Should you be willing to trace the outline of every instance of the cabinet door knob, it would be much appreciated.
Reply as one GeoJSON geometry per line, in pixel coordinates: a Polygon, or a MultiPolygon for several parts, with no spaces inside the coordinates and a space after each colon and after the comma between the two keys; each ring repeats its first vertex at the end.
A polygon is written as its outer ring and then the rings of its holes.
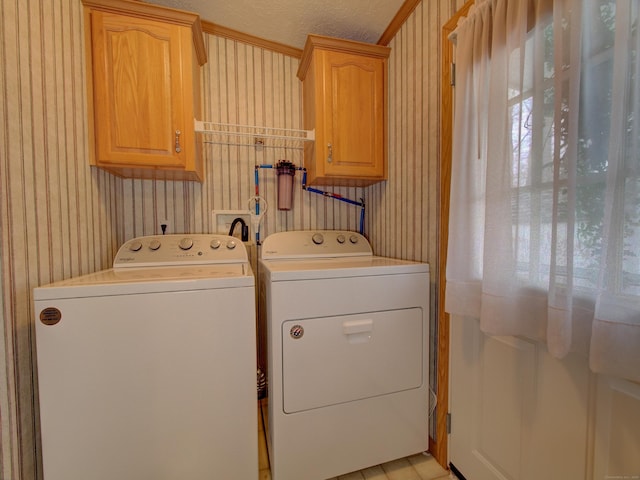
{"type": "Polygon", "coordinates": [[[175,133],[175,151],[176,153],[180,153],[181,152],[180,139],[181,132],[180,130],[176,130],[175,133]]]}
{"type": "Polygon", "coordinates": [[[332,154],[333,156],[332,149],[332,144],[330,143],[327,145],[328,149],[328,153],[327,162],[331,163],[332,161],[332,154]]]}

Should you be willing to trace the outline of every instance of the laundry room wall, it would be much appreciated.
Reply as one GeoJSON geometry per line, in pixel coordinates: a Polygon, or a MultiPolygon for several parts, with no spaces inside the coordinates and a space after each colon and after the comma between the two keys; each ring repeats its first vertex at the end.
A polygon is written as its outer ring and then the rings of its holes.
{"type": "MultiPolygon", "coordinates": [[[[224,137],[201,134],[204,141],[205,179],[204,183],[142,180],[123,180],[119,216],[119,240],[124,241],[132,237],[159,233],[161,220],[168,219],[170,233],[213,233],[212,210],[248,210],[248,199],[255,195],[254,168],[256,164],[274,164],[284,159],[302,166],[302,144],[284,148],[267,140],[265,147],[257,148],[240,137],[224,137]]],[[[224,37],[204,33],[208,59],[202,71],[203,113],[201,120],[231,124],[254,125],[278,128],[302,129],[302,94],[301,83],[297,77],[298,58],[224,37]]],[[[302,172],[296,172],[293,207],[289,212],[276,210],[275,170],[259,169],[260,194],[266,201],[268,206],[261,229],[261,238],[278,231],[300,229],[342,229],[357,230],[359,221],[359,208],[302,190],[302,172]]],[[[357,199],[363,195],[360,188],[337,188],[336,192],[346,197],[357,199]]]]}
{"type": "MultiPolygon", "coordinates": [[[[439,0],[435,2],[421,2],[389,44],[392,49],[389,65],[389,180],[367,188],[327,188],[348,198],[366,200],[365,234],[372,240],[376,254],[426,261],[436,263],[437,243],[440,106],[440,38],[442,25],[464,4],[464,0],[439,0]]],[[[140,180],[123,180],[118,221],[121,242],[135,236],[159,233],[160,220],[167,218],[173,232],[212,232],[211,210],[245,210],[248,199],[254,195],[254,164],[274,164],[283,158],[302,166],[302,145],[292,148],[256,148],[237,138],[221,138],[204,134],[205,183],[140,180]]],[[[297,76],[298,58],[231,39],[204,33],[208,59],[203,68],[203,121],[297,129],[302,128],[302,86],[297,76]]],[[[269,209],[265,217],[261,237],[282,230],[336,228],[354,230],[358,228],[360,208],[304,191],[301,187],[301,172],[297,173],[295,194],[292,212],[276,211],[275,171],[260,169],[260,193],[267,201],[269,209]]]]}
{"type": "Polygon", "coordinates": [[[87,161],[86,102],[81,2],[74,0],[55,0],[31,2],[17,0],[0,2],[0,283],[2,295],[0,301],[0,479],[31,480],[41,478],[39,473],[37,388],[31,294],[33,287],[109,267],[118,244],[116,215],[117,205],[116,187],[121,182],[110,174],[90,168],[87,161]]]}
{"type": "MultiPolygon", "coordinates": [[[[389,62],[389,181],[366,188],[368,235],[375,253],[379,255],[426,262],[430,263],[430,382],[433,393],[442,387],[437,384],[437,287],[438,271],[440,190],[441,64],[441,38],[442,26],[464,4],[465,0],[422,1],[407,19],[389,44],[391,51],[389,62]]],[[[435,438],[434,423],[430,433],[435,438]]]]}

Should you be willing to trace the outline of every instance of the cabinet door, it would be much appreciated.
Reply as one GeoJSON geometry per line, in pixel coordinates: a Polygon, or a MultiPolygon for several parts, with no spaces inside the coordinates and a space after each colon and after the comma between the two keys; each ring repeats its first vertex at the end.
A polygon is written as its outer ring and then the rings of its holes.
{"type": "Polygon", "coordinates": [[[384,125],[384,87],[385,77],[384,62],[379,59],[331,51],[324,52],[325,58],[323,73],[324,94],[324,123],[325,141],[318,146],[318,162],[324,163],[322,167],[317,169],[320,175],[343,177],[364,177],[384,179],[385,158],[384,125]]]}
{"type": "Polygon", "coordinates": [[[102,165],[117,165],[185,168],[187,153],[185,148],[193,138],[193,126],[185,125],[185,109],[187,105],[182,98],[189,83],[183,81],[182,66],[183,62],[182,53],[184,47],[189,48],[191,39],[188,29],[175,25],[144,19],[94,11],[91,16],[92,22],[92,39],[95,133],[97,164],[102,165]]]}

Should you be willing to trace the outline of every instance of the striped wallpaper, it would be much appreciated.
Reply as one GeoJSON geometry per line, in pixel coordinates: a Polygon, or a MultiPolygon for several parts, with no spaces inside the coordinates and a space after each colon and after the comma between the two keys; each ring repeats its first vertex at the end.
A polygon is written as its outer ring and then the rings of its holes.
{"type": "MultiPolygon", "coordinates": [[[[37,391],[31,292],[35,286],[109,267],[118,246],[131,237],[158,233],[161,220],[169,219],[169,232],[210,232],[213,228],[211,210],[246,210],[248,200],[254,193],[254,166],[285,159],[301,165],[301,149],[229,145],[226,138],[205,136],[205,183],[121,179],[88,166],[82,12],[80,0],[1,0],[0,5],[0,285],[2,293],[0,307],[0,480],[28,480],[41,478],[38,436],[37,391]]],[[[461,4],[462,0],[422,1],[390,44],[389,181],[366,188],[340,188],[332,190],[351,199],[366,199],[366,232],[377,254],[428,261],[435,277],[438,174],[439,84],[439,36],[441,26],[461,4]]],[[[203,68],[203,120],[301,129],[301,84],[296,76],[299,59],[237,41],[207,34],[205,40],[209,61],[203,68]]],[[[260,193],[270,206],[263,223],[262,236],[278,231],[296,229],[358,229],[359,208],[296,189],[292,212],[276,211],[275,173],[264,168],[260,172],[260,193]]]]}
{"type": "MultiPolygon", "coordinates": [[[[441,27],[464,4],[464,0],[421,1],[388,45],[391,49],[389,63],[389,181],[366,188],[368,237],[376,254],[386,256],[426,262],[430,264],[431,287],[430,292],[430,378],[432,390],[437,392],[436,376],[437,314],[438,243],[440,156],[440,127],[441,27]]],[[[433,423],[431,433],[435,436],[433,423]]]]}
{"type": "MultiPolygon", "coordinates": [[[[169,219],[170,233],[204,233],[213,231],[212,210],[247,210],[249,199],[254,196],[255,189],[254,179],[255,165],[274,164],[279,160],[285,159],[302,166],[302,144],[285,147],[268,144],[262,148],[257,148],[235,137],[204,134],[205,183],[140,180],[123,180],[118,220],[122,227],[119,231],[119,242],[135,236],[159,233],[159,226],[163,218],[169,219]]],[[[213,122],[295,129],[302,128],[301,82],[297,78],[298,59],[221,37],[204,35],[209,61],[203,66],[203,120],[213,122]]],[[[352,207],[348,208],[321,197],[296,189],[293,211],[280,213],[276,208],[275,171],[260,169],[260,195],[266,200],[268,207],[261,230],[262,239],[270,233],[285,230],[319,228],[339,228],[356,229],[358,212],[352,207]]],[[[336,192],[351,198],[359,198],[363,194],[352,188],[340,188],[336,192]]],[[[303,176],[298,171],[295,181],[299,187],[303,176]]]]}
{"type": "Polygon", "coordinates": [[[3,356],[0,371],[0,419],[1,423],[0,479],[38,479],[36,380],[31,293],[34,286],[94,271],[108,266],[117,245],[117,202],[114,193],[121,182],[108,174],[88,168],[87,160],[86,104],[81,4],[74,0],[51,0],[47,1],[3,0],[0,4],[0,156],[0,205],[2,289],[0,340],[3,356]]]}

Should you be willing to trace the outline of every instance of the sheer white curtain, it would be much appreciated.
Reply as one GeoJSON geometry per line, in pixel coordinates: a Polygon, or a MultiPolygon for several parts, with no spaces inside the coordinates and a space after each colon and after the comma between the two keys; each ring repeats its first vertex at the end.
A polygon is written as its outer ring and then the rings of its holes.
{"type": "Polygon", "coordinates": [[[633,0],[479,0],[453,34],[456,45],[456,77],[450,219],[445,310],[453,314],[479,318],[482,330],[488,334],[525,336],[546,341],[551,354],[560,358],[572,351],[588,353],[592,370],[640,381],[640,68],[639,1],[633,0]]]}

